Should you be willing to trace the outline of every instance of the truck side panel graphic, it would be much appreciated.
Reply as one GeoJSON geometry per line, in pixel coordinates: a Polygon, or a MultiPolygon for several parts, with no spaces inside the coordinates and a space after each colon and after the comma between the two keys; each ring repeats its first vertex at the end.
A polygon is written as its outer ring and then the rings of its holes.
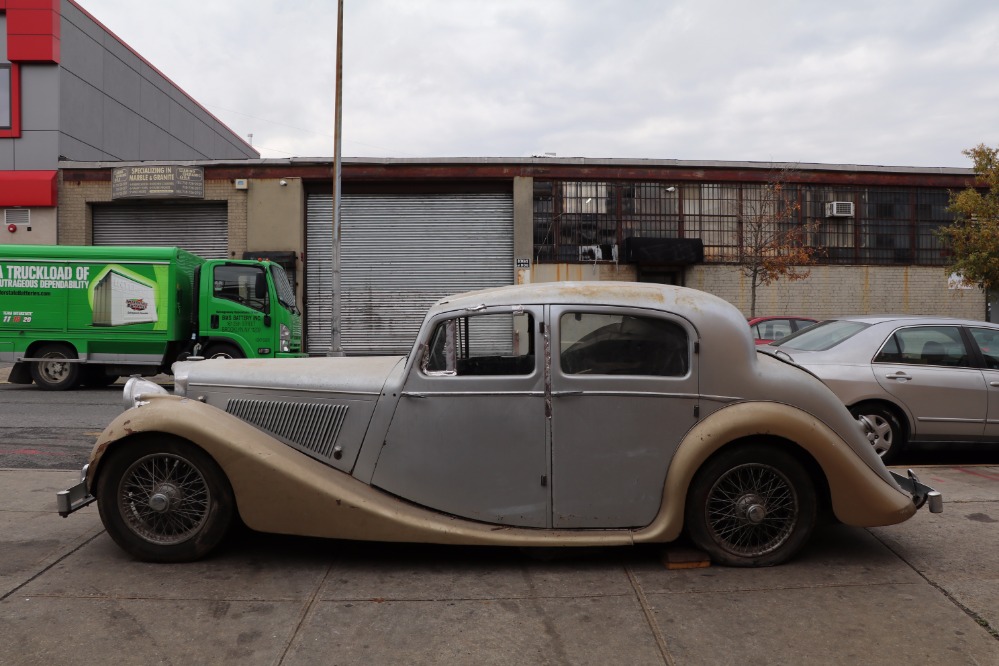
{"type": "Polygon", "coordinates": [[[112,269],[100,278],[93,287],[93,317],[92,322],[94,326],[119,326],[140,323],[157,322],[156,303],[156,291],[153,287],[130,278],[117,271],[112,269]]]}

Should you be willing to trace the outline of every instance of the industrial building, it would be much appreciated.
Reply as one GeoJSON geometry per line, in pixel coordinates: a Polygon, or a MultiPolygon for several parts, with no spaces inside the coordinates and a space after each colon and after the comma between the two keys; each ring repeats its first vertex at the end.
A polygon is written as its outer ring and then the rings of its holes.
{"type": "Polygon", "coordinates": [[[760,287],[757,314],[806,314],[818,317],[879,312],[930,314],[986,319],[986,294],[950,276],[946,251],[935,230],[950,222],[948,195],[975,183],[970,169],[834,165],[533,157],[527,158],[344,159],[342,167],[341,318],[334,323],[332,306],[333,162],[328,159],[97,163],[61,162],[59,185],[59,244],[175,244],[208,257],[266,256],[281,261],[292,276],[306,316],[307,349],[316,355],[330,350],[333,326],[338,327],[343,350],[350,354],[407,352],[426,307],[448,293],[508,284],[569,279],[647,281],[681,284],[717,294],[748,313],[750,287],[742,269],[744,208],[781,167],[784,187],[796,203],[793,223],[808,229],[806,241],[817,249],[808,279],[760,287]],[[203,175],[203,192],[192,197],[180,181],[157,192],[123,186],[136,170],[194,168],[203,175]]]}

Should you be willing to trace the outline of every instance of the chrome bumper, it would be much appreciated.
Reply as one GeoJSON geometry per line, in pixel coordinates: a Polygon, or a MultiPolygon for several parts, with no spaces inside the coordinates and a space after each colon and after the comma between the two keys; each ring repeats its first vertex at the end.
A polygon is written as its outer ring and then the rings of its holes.
{"type": "Polygon", "coordinates": [[[928,504],[928,510],[932,513],[942,513],[943,509],[943,501],[941,493],[920,482],[918,478],[910,468],[907,472],[907,476],[903,476],[893,471],[890,472],[898,485],[912,496],[913,501],[917,509],[921,508],[924,504],[928,504]]]}
{"type": "Polygon", "coordinates": [[[71,513],[88,505],[96,501],[96,498],[89,494],[86,485],[86,476],[89,465],[84,465],[81,472],[81,481],[66,490],[56,492],[57,508],[60,516],[66,517],[71,513]]]}

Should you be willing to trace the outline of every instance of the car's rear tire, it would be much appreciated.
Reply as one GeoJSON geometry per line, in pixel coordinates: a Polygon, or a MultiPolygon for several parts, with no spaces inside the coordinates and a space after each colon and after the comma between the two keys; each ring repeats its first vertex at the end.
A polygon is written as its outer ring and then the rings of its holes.
{"type": "Polygon", "coordinates": [[[900,458],[905,449],[906,439],[904,430],[896,414],[886,407],[876,403],[862,403],[850,408],[851,413],[857,418],[864,416],[870,422],[876,436],[872,444],[885,465],[895,464],[900,458]]]}
{"type": "Polygon", "coordinates": [[[793,557],[808,540],[817,520],[817,500],[814,482],[802,465],[790,454],[773,446],[751,444],[723,451],[708,460],[696,474],[689,489],[685,511],[685,522],[688,534],[697,546],[706,551],[716,563],[732,566],[770,566],[782,563],[793,557]]]}
{"type": "Polygon", "coordinates": [[[181,562],[197,560],[207,555],[223,541],[234,522],[235,504],[232,489],[224,473],[210,456],[189,442],[171,437],[162,437],[120,444],[99,467],[96,491],[99,512],[107,532],[122,549],[140,560],[156,562],[181,562]]]}
{"type": "Polygon", "coordinates": [[[31,362],[30,373],[34,382],[40,389],[56,391],[67,390],[74,388],[79,384],[80,368],[78,363],[68,361],[77,358],[77,354],[70,345],[60,344],[49,344],[42,347],[33,353],[34,357],[46,359],[42,361],[31,362]]]}

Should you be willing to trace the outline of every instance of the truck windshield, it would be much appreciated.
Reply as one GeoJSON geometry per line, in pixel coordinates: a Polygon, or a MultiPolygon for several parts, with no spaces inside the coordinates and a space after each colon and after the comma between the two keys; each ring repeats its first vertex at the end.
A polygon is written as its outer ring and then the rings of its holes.
{"type": "Polygon", "coordinates": [[[272,264],[270,267],[271,275],[274,283],[278,301],[287,309],[293,312],[297,312],[295,295],[286,272],[280,265],[272,264]]]}

